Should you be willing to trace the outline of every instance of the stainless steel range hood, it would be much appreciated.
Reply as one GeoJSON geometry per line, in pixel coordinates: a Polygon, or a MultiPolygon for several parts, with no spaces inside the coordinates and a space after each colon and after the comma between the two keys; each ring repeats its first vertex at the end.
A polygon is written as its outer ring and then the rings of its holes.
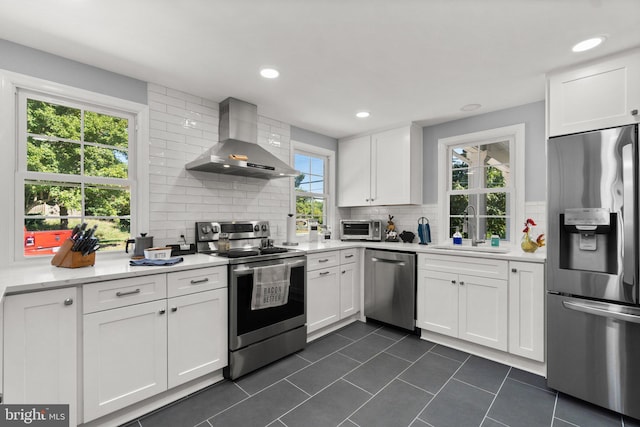
{"type": "Polygon", "coordinates": [[[298,176],[300,173],[257,144],[257,106],[244,101],[229,97],[220,103],[219,130],[220,141],[201,156],[186,165],[186,169],[200,171],[238,175],[269,179],[298,176]]]}

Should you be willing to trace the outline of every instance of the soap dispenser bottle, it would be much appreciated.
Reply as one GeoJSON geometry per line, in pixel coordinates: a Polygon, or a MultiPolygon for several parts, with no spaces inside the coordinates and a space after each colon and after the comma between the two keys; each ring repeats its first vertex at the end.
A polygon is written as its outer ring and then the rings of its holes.
{"type": "Polygon", "coordinates": [[[459,229],[457,226],[454,234],[453,235],[453,244],[456,245],[462,245],[462,235],[459,231],[459,229]]]}

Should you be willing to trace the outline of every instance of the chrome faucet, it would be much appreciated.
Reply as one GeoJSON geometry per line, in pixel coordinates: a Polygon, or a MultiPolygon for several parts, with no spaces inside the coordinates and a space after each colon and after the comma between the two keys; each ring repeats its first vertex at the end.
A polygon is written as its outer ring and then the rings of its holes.
{"type": "Polygon", "coordinates": [[[477,228],[477,214],[475,209],[472,205],[468,205],[463,212],[464,213],[463,224],[463,232],[467,232],[471,240],[471,245],[474,247],[478,245],[478,243],[485,243],[485,240],[478,239],[477,228]],[[473,211],[472,222],[469,222],[469,212],[470,208],[473,211]]]}

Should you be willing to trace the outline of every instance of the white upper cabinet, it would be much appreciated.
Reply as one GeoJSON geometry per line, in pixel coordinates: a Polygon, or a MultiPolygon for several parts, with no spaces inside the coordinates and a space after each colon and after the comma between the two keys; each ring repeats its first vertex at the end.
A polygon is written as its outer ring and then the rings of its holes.
{"type": "Polygon", "coordinates": [[[412,125],[364,136],[339,141],[338,150],[338,205],[342,207],[357,206],[418,204],[422,203],[422,129],[417,125],[412,125]]]}
{"type": "Polygon", "coordinates": [[[636,49],[561,71],[550,73],[547,80],[547,92],[548,136],[554,136],[575,133],[636,123],[640,122],[640,50],[636,49]]]}

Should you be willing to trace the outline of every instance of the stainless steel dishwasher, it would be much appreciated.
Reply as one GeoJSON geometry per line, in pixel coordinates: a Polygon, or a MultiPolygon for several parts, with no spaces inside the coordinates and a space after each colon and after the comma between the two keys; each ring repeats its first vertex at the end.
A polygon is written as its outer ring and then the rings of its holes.
{"type": "Polygon", "coordinates": [[[365,249],[364,314],[366,318],[378,321],[410,330],[415,332],[416,280],[416,253],[383,250],[365,249]]]}

